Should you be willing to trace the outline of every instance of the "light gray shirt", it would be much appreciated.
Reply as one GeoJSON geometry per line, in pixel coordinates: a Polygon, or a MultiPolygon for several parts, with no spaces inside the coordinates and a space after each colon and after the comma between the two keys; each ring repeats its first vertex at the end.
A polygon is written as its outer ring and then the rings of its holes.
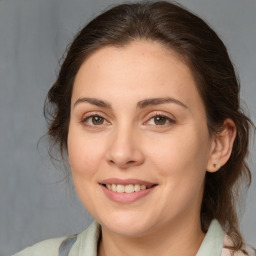
{"type": "MultiPolygon", "coordinates": [[[[224,244],[229,243],[228,239],[217,220],[213,220],[199,249],[196,256],[229,256],[231,255],[229,250],[224,248],[224,244]]],[[[73,245],[68,255],[71,256],[97,256],[97,249],[98,241],[100,234],[101,230],[100,226],[95,220],[86,230],[79,234],[78,234],[76,242],[73,245]]],[[[68,237],[61,237],[59,238],[51,239],[43,241],[25,249],[12,256],[59,256],[59,250],[60,244],[68,237]]],[[[256,256],[255,251],[249,247],[249,256],[256,256]]],[[[239,252],[234,255],[239,256],[245,255],[241,252],[239,252]]]]}

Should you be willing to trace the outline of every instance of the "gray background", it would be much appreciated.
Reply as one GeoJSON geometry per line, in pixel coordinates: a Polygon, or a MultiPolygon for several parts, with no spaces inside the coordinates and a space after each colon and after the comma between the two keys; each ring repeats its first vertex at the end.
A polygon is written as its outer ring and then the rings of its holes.
{"type": "MultiPolygon", "coordinates": [[[[111,4],[121,2],[108,0],[0,0],[0,148],[0,159],[1,163],[0,180],[0,255],[9,255],[27,246],[44,239],[79,232],[89,224],[91,218],[80,203],[75,194],[72,187],[64,182],[57,182],[64,177],[63,172],[56,170],[50,162],[47,156],[45,139],[43,139],[37,151],[37,141],[46,132],[46,125],[42,112],[44,99],[48,90],[55,79],[59,66],[58,62],[67,45],[79,28],[102,10],[111,4]]],[[[228,48],[240,76],[242,87],[242,96],[247,104],[254,123],[256,115],[256,82],[256,0],[181,0],[177,2],[183,4],[209,22],[221,36],[228,48]]],[[[253,144],[250,165],[253,172],[253,182],[248,194],[245,212],[241,222],[244,236],[248,243],[256,245],[256,197],[255,144],[253,144]]]]}

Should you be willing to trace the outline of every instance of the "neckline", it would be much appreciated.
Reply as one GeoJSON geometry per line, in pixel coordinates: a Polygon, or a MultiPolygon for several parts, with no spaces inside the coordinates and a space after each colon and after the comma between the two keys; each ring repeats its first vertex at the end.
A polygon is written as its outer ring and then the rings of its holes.
{"type": "MultiPolygon", "coordinates": [[[[101,230],[101,226],[95,220],[87,229],[78,236],[78,241],[74,245],[69,254],[72,256],[74,251],[74,255],[77,255],[77,251],[79,256],[87,256],[85,255],[97,256],[97,248],[101,230]]],[[[198,251],[195,256],[220,256],[222,251],[224,236],[225,234],[221,226],[215,218],[211,223],[208,230],[198,251]]]]}

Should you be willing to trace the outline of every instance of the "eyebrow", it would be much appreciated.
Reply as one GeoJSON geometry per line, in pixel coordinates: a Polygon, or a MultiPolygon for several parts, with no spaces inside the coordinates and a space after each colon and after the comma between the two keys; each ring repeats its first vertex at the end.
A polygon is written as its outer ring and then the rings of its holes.
{"type": "Polygon", "coordinates": [[[86,102],[91,104],[97,106],[105,108],[107,108],[111,109],[111,104],[107,102],[94,98],[90,98],[86,97],[84,98],[80,98],[75,102],[74,106],[74,108],[77,104],[86,102]]]}
{"type": "MultiPolygon", "coordinates": [[[[140,101],[137,104],[137,108],[142,109],[148,107],[148,106],[157,105],[168,103],[174,103],[181,106],[185,108],[188,108],[185,104],[178,100],[170,97],[165,97],[163,98],[151,98],[140,101]]],[[[83,97],[85,98],[80,98],[75,102],[74,106],[74,108],[77,104],[86,102],[99,107],[111,109],[111,104],[105,101],[95,98],[83,97]]]]}
{"type": "Polygon", "coordinates": [[[166,97],[162,98],[152,98],[143,100],[138,102],[137,104],[137,108],[144,108],[148,106],[154,105],[158,105],[168,103],[174,103],[179,105],[185,108],[188,108],[185,104],[178,100],[170,97],[166,97]]]}

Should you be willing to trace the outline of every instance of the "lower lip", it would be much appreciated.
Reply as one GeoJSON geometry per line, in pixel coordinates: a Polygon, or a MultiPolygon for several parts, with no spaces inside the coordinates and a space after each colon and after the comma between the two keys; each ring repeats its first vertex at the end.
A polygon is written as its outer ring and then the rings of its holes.
{"type": "Polygon", "coordinates": [[[151,192],[152,192],[155,187],[155,186],[152,187],[148,189],[137,191],[139,192],[125,193],[121,193],[115,192],[109,189],[102,185],[100,185],[106,196],[113,201],[119,203],[125,204],[134,202],[146,196],[151,192]]]}

